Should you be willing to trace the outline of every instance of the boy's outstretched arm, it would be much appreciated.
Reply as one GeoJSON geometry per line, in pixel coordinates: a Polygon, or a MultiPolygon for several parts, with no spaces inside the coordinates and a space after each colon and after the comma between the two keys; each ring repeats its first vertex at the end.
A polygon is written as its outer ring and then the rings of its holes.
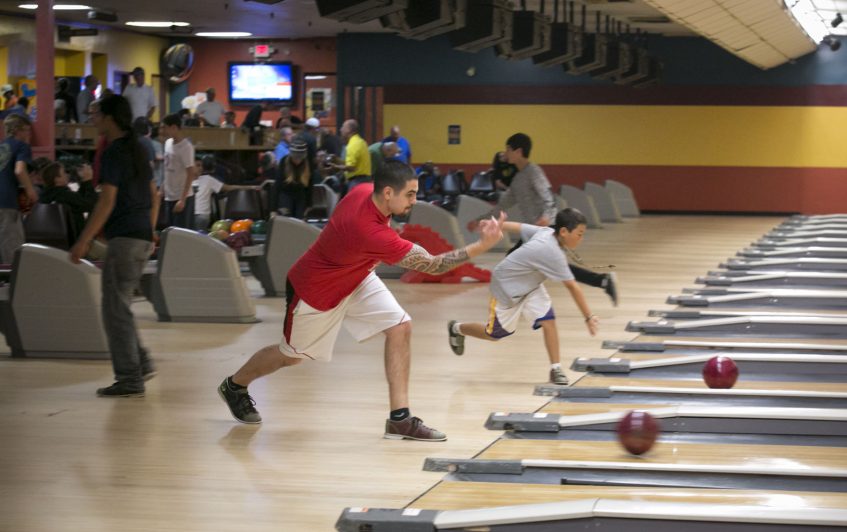
{"type": "Polygon", "coordinates": [[[592,314],[585,299],[582,291],[578,284],[575,280],[570,280],[568,281],[563,281],[564,286],[567,288],[571,296],[584,317],[585,318],[585,322],[591,336],[595,336],[598,330],[599,324],[599,320],[596,316],[592,314]]]}

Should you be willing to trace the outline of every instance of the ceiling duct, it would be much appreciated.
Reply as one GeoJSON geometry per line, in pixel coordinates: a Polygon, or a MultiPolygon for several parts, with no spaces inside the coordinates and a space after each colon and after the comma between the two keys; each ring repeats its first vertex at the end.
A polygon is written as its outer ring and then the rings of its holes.
{"type": "Polygon", "coordinates": [[[401,10],[408,6],[409,0],[317,0],[317,7],[321,17],[328,18],[342,22],[365,23],[401,10]]]}
{"type": "Polygon", "coordinates": [[[573,2],[569,2],[569,18],[565,22],[565,1],[562,2],[562,22],[556,22],[559,18],[559,0],[555,0],[553,21],[551,25],[550,38],[551,45],[549,50],[533,56],[533,61],[536,65],[545,66],[559,65],[582,56],[583,34],[582,28],[573,24],[573,2]]]}
{"type": "Polygon", "coordinates": [[[513,12],[512,28],[513,32],[511,39],[496,46],[496,53],[499,57],[511,60],[519,60],[526,59],[549,50],[551,46],[551,21],[544,13],[525,10],[513,12]]]}
{"type": "Polygon", "coordinates": [[[406,9],[381,17],[380,21],[383,27],[396,30],[400,36],[411,39],[422,40],[455,30],[463,28],[465,24],[465,17],[467,5],[467,0],[414,0],[406,9]]]}
{"type": "Polygon", "coordinates": [[[450,32],[449,37],[452,45],[455,49],[468,52],[475,52],[510,40],[512,35],[512,14],[508,3],[504,0],[467,0],[466,21],[464,28],[450,32]]]}

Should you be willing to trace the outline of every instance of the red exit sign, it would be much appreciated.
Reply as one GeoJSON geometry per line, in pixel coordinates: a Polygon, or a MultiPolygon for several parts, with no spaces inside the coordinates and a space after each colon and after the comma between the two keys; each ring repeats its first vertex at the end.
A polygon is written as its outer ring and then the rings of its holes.
{"type": "Polygon", "coordinates": [[[269,57],[271,53],[271,49],[269,45],[265,44],[254,45],[254,57],[259,58],[265,58],[269,57]]]}

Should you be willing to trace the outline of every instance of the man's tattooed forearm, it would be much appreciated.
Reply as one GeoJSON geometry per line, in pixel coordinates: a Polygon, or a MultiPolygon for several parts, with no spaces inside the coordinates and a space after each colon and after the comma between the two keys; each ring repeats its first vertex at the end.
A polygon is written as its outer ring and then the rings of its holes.
{"type": "Polygon", "coordinates": [[[469,257],[465,248],[454,250],[435,256],[432,255],[419,245],[415,244],[405,257],[394,265],[435,275],[443,274],[467,261],[469,257]]]}

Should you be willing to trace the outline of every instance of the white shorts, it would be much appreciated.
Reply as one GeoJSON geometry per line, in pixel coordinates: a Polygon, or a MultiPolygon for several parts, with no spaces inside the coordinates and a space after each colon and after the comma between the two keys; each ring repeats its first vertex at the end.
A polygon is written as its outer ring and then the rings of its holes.
{"type": "Polygon", "coordinates": [[[348,331],[358,342],[362,342],[383,331],[411,319],[384,284],[372,271],[353,292],[332,309],[325,311],[315,309],[302,300],[295,294],[292,301],[286,302],[286,312],[283,338],[279,346],[280,351],[288,357],[328,361],[332,358],[335,343],[342,323],[348,331]]]}
{"type": "Polygon", "coordinates": [[[533,323],[533,329],[540,329],[542,321],[556,319],[552,306],[552,301],[544,286],[540,286],[526,295],[518,302],[509,306],[504,305],[492,297],[490,301],[489,317],[485,330],[486,334],[492,338],[499,339],[514,333],[521,315],[533,323]]]}

